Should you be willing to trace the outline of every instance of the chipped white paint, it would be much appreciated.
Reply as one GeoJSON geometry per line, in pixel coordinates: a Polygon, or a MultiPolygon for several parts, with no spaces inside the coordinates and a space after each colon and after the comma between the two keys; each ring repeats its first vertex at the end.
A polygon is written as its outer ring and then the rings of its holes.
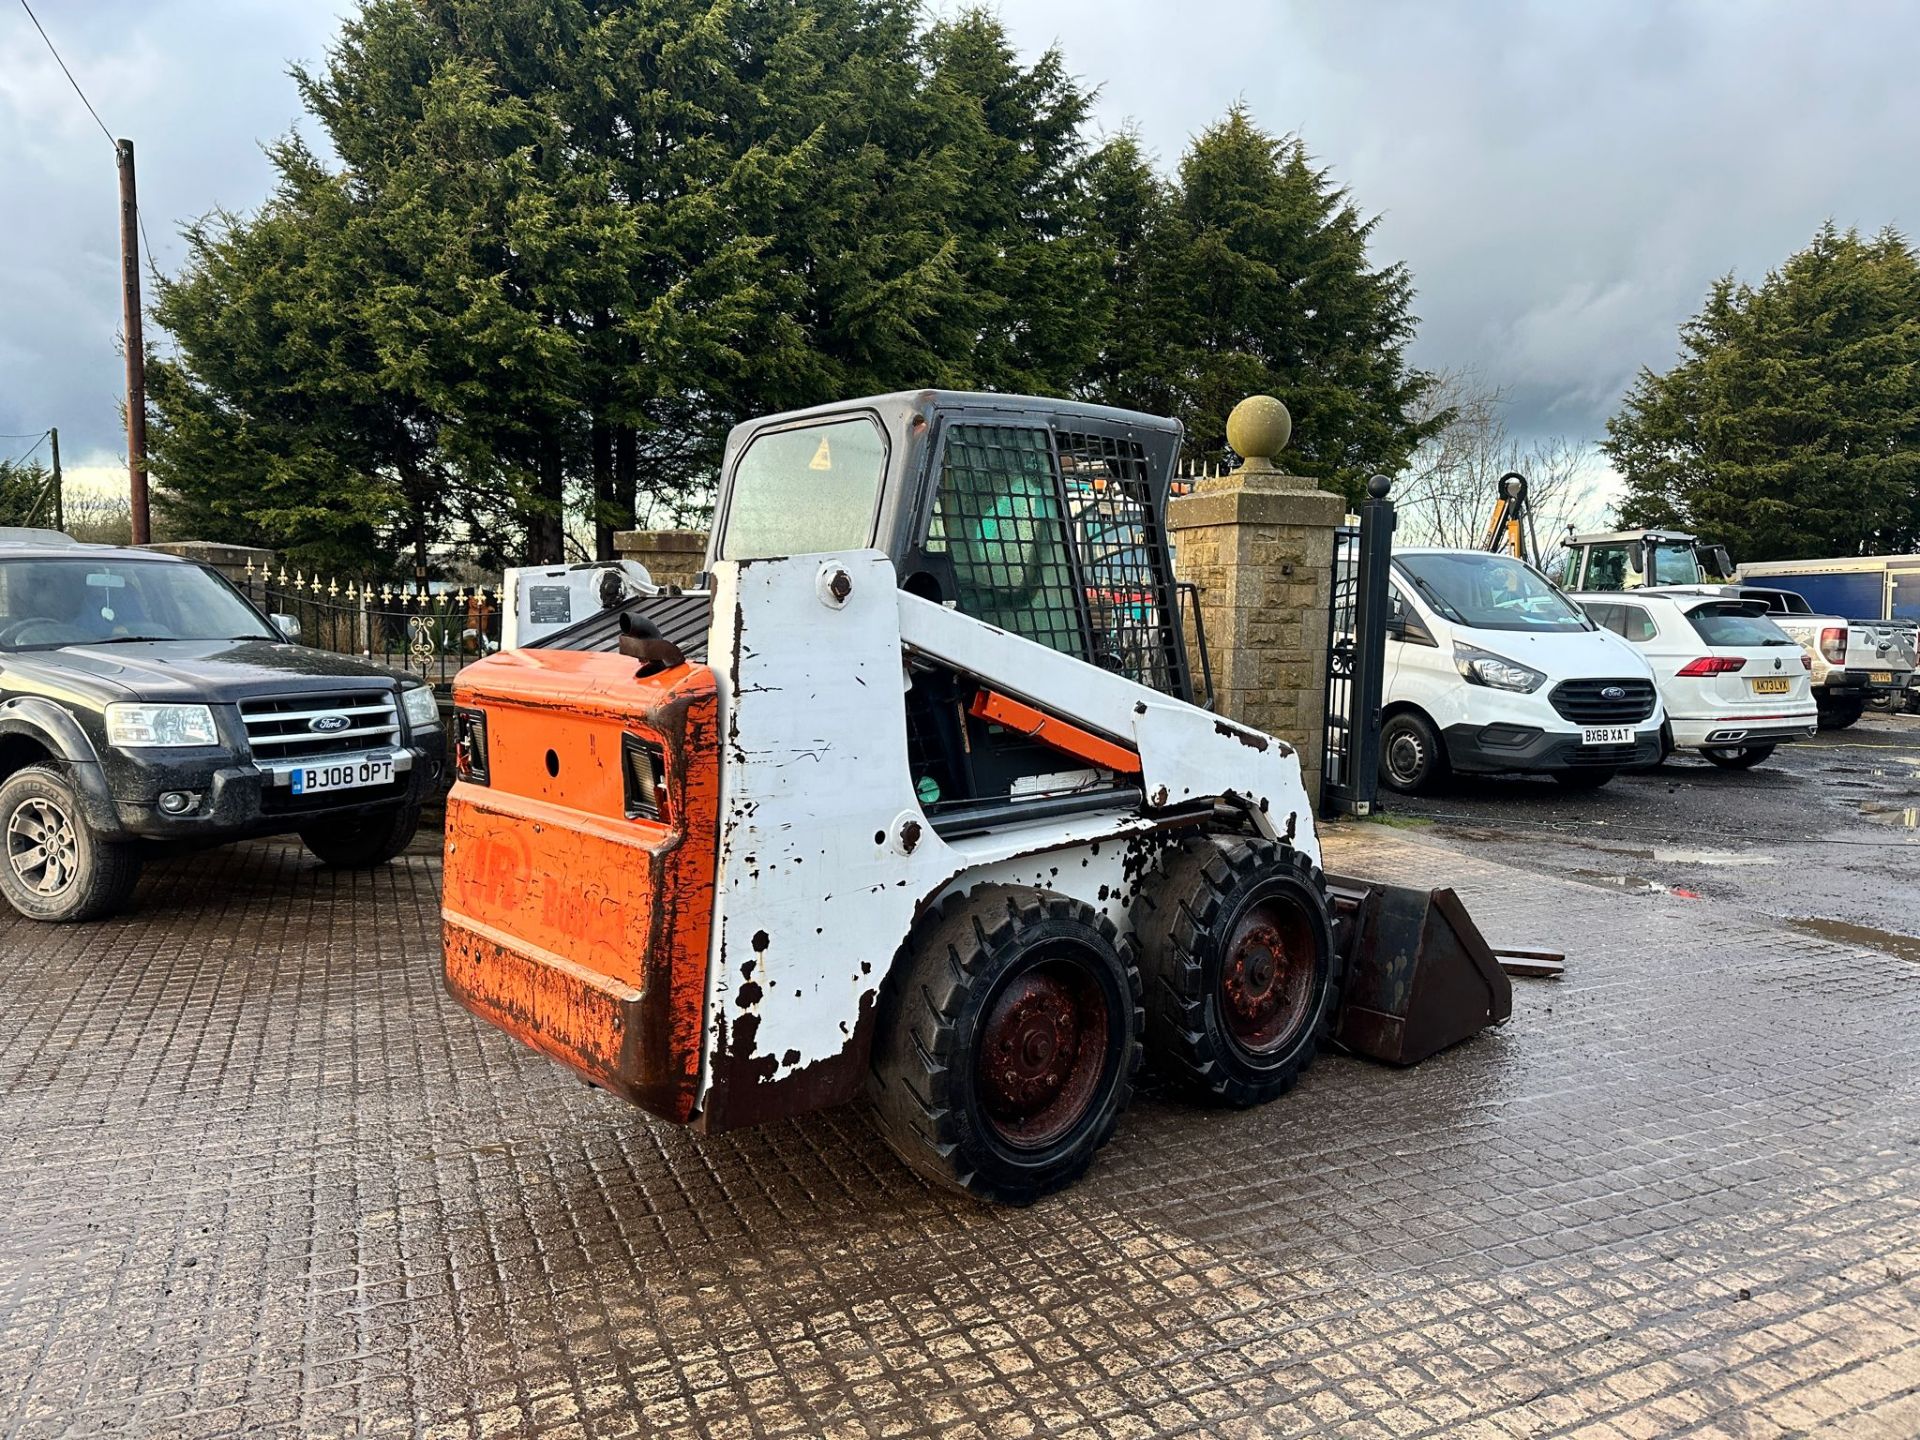
{"type": "Polygon", "coordinates": [[[1319,859],[1309,806],[1291,750],[1278,742],[974,619],[898,592],[893,566],[879,551],[714,564],[715,609],[708,656],[720,682],[723,736],[719,867],[707,999],[708,1048],[728,1036],[737,1055],[741,1021],[751,1017],[752,1054],[775,1060],[774,1079],[844,1051],[898,946],[923,905],[948,889],[988,882],[1034,885],[1084,899],[1127,929],[1123,897],[1162,813],[1212,797],[1238,796],[1261,829],[1319,859]],[[914,793],[908,758],[902,672],[909,649],[1139,750],[1149,804],[1003,827],[949,843],[934,833],[914,793]]]}

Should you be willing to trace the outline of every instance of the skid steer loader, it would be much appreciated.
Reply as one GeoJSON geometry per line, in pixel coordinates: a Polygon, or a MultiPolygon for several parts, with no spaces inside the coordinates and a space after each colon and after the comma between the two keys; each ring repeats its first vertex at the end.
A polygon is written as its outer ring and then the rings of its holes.
{"type": "Polygon", "coordinates": [[[905,1161],[936,1181],[996,1200],[1023,1203],[1077,1178],[1119,1123],[1144,1056],[1183,1091],[1220,1105],[1250,1106],[1286,1092],[1328,1037],[1403,1064],[1507,1017],[1507,979],[1450,892],[1416,893],[1325,877],[1299,762],[1290,745],[1196,705],[1163,514],[1181,433],[1172,420],[1050,399],[922,391],[860,400],[741,424],[729,437],[703,586],[649,593],[528,648],[492,655],[464,669],[455,688],[456,775],[447,813],[444,919],[445,982],[458,1001],[591,1081],[663,1117],[717,1131],[870,1096],[880,1128],[905,1161]]]}

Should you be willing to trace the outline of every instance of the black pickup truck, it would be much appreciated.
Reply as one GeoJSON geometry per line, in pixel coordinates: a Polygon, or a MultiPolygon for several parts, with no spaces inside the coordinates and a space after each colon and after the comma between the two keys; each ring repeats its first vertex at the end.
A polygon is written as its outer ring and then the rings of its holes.
{"type": "Polygon", "coordinates": [[[54,532],[0,530],[0,893],[23,917],[71,922],[103,916],[125,903],[147,852],[292,832],[325,864],[346,868],[383,864],[404,850],[418,825],[422,799],[440,779],[445,743],[434,695],[427,687],[355,659],[298,645],[218,573],[189,561],[141,550],[78,544],[54,532]]]}

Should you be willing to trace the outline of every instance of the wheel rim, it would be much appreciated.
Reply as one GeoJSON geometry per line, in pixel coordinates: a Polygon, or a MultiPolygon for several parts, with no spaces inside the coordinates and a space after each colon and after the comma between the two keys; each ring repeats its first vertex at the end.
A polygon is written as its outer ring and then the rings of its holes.
{"type": "Polygon", "coordinates": [[[1416,780],[1425,766],[1425,748],[1419,737],[1411,731],[1402,729],[1394,732],[1388,737],[1385,748],[1388,770],[1396,781],[1405,784],[1416,780]]]}
{"type": "Polygon", "coordinates": [[[1220,971],[1219,998],[1221,1014],[1234,1044],[1252,1055],[1269,1055],[1291,1047],[1307,1023],[1317,966],[1313,930],[1298,905],[1275,897],[1252,904],[1239,917],[1228,940],[1220,971]]]}
{"type": "Polygon", "coordinates": [[[6,835],[8,863],[16,878],[32,892],[43,897],[54,897],[71,888],[78,870],[78,838],[70,818],[62,808],[47,798],[33,797],[17,806],[8,820],[6,835]]]}
{"type": "Polygon", "coordinates": [[[1090,1111],[1107,1061],[1109,1020],[1106,999],[1096,979],[1073,957],[1055,954],[1009,978],[992,998],[982,1029],[976,1068],[985,1117],[999,1138],[1014,1146],[1031,1149],[1050,1145],[1071,1131],[1090,1111]]]}

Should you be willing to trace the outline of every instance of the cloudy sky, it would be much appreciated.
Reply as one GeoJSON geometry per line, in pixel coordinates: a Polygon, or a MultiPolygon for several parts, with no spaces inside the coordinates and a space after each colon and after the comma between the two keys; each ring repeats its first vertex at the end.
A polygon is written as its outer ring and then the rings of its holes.
{"type": "MultiPolygon", "coordinates": [[[[1278,3],[1262,0],[1002,0],[1000,12],[1030,54],[1057,42],[1076,73],[1101,88],[1100,125],[1134,125],[1165,166],[1236,98],[1271,130],[1298,132],[1380,223],[1375,256],[1407,262],[1419,288],[1418,364],[1473,369],[1511,394],[1510,423],[1519,434],[1593,440],[1639,366],[1664,367],[1675,353],[1675,330],[1722,271],[1758,278],[1832,216],[1842,224],[1920,232],[1920,6],[1903,3],[1386,3],[1278,3]]],[[[111,147],[54,65],[16,0],[0,2],[0,434],[60,426],[67,464],[108,468],[120,454],[116,177],[111,147]]],[[[136,141],[146,224],[162,269],[178,264],[177,222],[215,208],[256,205],[270,181],[259,143],[301,122],[287,62],[320,60],[347,0],[29,0],[110,128],[136,141]]]]}

